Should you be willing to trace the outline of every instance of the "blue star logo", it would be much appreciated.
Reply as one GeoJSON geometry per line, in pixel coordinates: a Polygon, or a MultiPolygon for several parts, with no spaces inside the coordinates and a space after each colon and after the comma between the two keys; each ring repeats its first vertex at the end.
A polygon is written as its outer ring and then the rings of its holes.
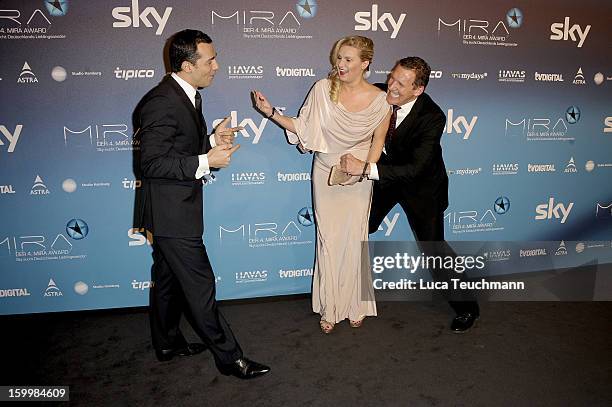
{"type": "Polygon", "coordinates": [[[301,0],[296,4],[296,8],[298,13],[301,17],[306,19],[313,18],[316,14],[318,6],[316,0],[301,0]]]}
{"type": "Polygon", "coordinates": [[[305,226],[309,226],[313,225],[314,221],[314,215],[311,207],[303,207],[298,213],[298,220],[301,225],[305,226]]]}
{"type": "Polygon", "coordinates": [[[67,14],[68,8],[68,0],[55,0],[51,1],[49,0],[45,0],[44,3],[48,12],[52,16],[63,16],[67,14]]]}
{"type": "Polygon", "coordinates": [[[86,222],[80,219],[72,219],[67,223],[66,228],[66,232],[72,239],[76,240],[80,240],[86,237],[88,233],[89,228],[86,222]]]}
{"type": "Polygon", "coordinates": [[[520,28],[523,22],[523,15],[520,9],[516,8],[512,8],[514,9],[509,10],[506,15],[506,20],[508,24],[511,28],[520,28]]]}
{"type": "Polygon", "coordinates": [[[510,207],[510,201],[507,197],[503,196],[497,198],[494,205],[494,209],[497,214],[504,214],[508,212],[510,207]]]}
{"type": "Polygon", "coordinates": [[[566,113],[566,119],[569,124],[573,124],[577,123],[580,119],[581,113],[580,109],[576,106],[571,106],[567,108],[566,113]]]}

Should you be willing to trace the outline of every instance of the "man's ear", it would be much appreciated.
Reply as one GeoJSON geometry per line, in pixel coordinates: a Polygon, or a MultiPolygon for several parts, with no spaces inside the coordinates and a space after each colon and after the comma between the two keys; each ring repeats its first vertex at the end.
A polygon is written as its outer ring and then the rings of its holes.
{"type": "Polygon", "coordinates": [[[425,88],[424,86],[420,86],[416,89],[415,96],[419,96],[424,92],[425,88]]]}

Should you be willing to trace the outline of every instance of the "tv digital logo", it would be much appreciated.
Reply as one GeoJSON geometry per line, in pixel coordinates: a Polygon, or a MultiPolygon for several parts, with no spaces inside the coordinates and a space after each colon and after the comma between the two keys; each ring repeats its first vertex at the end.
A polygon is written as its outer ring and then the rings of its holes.
{"type": "Polygon", "coordinates": [[[140,21],[145,26],[152,29],[153,25],[149,19],[149,15],[159,24],[154,34],[160,36],[163,32],[170,15],[172,11],[172,7],[166,7],[166,8],[162,17],[154,7],[145,7],[141,13],[139,10],[139,0],[131,0],[131,7],[116,7],[112,9],[112,15],[117,21],[113,22],[113,27],[118,28],[132,27],[136,28],[140,27],[140,21]]]}
{"type": "Polygon", "coordinates": [[[554,41],[566,41],[569,39],[574,42],[578,41],[577,47],[580,48],[582,47],[587,37],[591,27],[591,25],[587,25],[585,29],[583,30],[580,25],[576,24],[570,26],[570,17],[566,16],[563,23],[558,22],[551,24],[550,29],[552,33],[549,38],[554,41]]]}
{"type": "Polygon", "coordinates": [[[403,23],[406,16],[406,13],[401,13],[396,21],[395,17],[391,13],[386,12],[379,16],[378,13],[378,4],[372,4],[371,12],[369,11],[364,11],[355,13],[354,18],[357,24],[353,27],[357,31],[366,31],[370,30],[376,32],[379,28],[383,31],[388,32],[390,27],[387,27],[386,22],[388,22],[392,31],[390,37],[391,39],[395,39],[403,23]]]}

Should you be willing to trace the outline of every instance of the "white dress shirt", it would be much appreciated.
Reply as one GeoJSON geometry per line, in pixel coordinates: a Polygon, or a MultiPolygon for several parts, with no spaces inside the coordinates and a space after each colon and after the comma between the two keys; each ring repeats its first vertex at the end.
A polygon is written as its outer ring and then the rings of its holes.
{"type": "MultiPolygon", "coordinates": [[[[396,113],[396,124],[395,128],[397,128],[408,115],[413,107],[418,97],[413,100],[405,104],[400,106],[396,113]]],[[[376,163],[370,163],[370,172],[368,178],[372,180],[379,180],[379,175],[376,163]]]]}
{"type": "MultiPolygon", "coordinates": [[[[197,89],[187,82],[181,78],[175,73],[172,73],[171,76],[181,87],[185,92],[195,109],[195,98],[197,89]]],[[[195,176],[196,179],[199,179],[206,175],[210,174],[210,169],[208,161],[208,158],[206,154],[202,154],[198,156],[199,165],[196,171],[195,176]]],[[[215,143],[214,134],[211,134],[209,138],[211,146],[215,148],[215,143]]]]}

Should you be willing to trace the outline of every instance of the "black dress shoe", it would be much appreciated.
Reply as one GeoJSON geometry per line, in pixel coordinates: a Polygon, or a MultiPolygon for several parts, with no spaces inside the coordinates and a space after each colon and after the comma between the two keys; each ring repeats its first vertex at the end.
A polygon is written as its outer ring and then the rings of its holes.
{"type": "Polygon", "coordinates": [[[220,372],[225,375],[232,375],[241,379],[251,379],[265,374],[271,371],[269,367],[259,363],[250,360],[244,357],[243,357],[228,365],[219,366],[220,372]]]}
{"type": "Polygon", "coordinates": [[[180,348],[164,349],[156,350],[156,356],[159,361],[167,361],[171,360],[174,356],[192,356],[200,353],[207,349],[206,345],[199,343],[192,343],[180,348]]]}
{"type": "Polygon", "coordinates": [[[456,316],[453,320],[450,329],[455,333],[463,333],[469,330],[475,323],[478,320],[479,316],[478,314],[468,312],[464,312],[456,316]]]}

